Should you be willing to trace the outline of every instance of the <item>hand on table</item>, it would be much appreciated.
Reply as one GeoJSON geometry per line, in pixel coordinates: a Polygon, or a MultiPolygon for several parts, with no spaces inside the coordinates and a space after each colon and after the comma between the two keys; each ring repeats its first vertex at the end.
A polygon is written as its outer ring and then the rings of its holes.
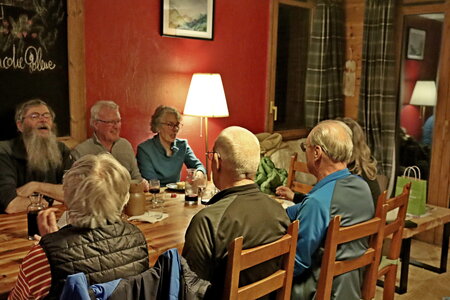
{"type": "Polygon", "coordinates": [[[148,192],[150,188],[149,185],[148,181],[145,179],[143,179],[140,184],[143,186],[144,190],[144,192],[148,192]]]}
{"type": "Polygon", "coordinates": [[[31,181],[18,188],[16,190],[17,195],[21,197],[28,197],[34,193],[35,192],[40,192],[38,191],[39,187],[39,182],[33,181],[31,181]]]}
{"type": "Polygon", "coordinates": [[[207,180],[207,179],[204,173],[200,171],[196,171],[194,178],[194,180],[197,184],[199,186],[206,186],[207,180]]]}
{"type": "Polygon", "coordinates": [[[294,192],[292,190],[285,186],[279,186],[278,188],[277,186],[276,193],[277,195],[282,197],[284,198],[292,201],[294,197],[294,192]]]}

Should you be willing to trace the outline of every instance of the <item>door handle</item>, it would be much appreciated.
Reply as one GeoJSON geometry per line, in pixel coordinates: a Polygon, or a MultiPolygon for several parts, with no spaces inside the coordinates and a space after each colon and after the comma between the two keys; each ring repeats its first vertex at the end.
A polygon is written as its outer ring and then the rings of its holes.
{"type": "Polygon", "coordinates": [[[270,101],[270,104],[269,113],[272,113],[273,115],[273,120],[276,121],[277,121],[277,113],[278,109],[276,105],[275,107],[274,101],[270,101]]]}

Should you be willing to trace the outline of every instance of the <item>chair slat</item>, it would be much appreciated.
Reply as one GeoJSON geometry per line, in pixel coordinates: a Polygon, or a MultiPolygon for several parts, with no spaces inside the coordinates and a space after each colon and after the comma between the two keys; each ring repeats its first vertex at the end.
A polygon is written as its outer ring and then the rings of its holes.
{"type": "Polygon", "coordinates": [[[370,235],[377,230],[380,226],[381,218],[374,218],[365,222],[346,227],[341,227],[339,231],[339,238],[337,239],[337,243],[340,244],[348,242],[354,240],[369,236],[370,235]]]}
{"type": "Polygon", "coordinates": [[[375,251],[373,248],[369,248],[363,255],[357,258],[351,260],[341,261],[337,261],[335,265],[334,272],[335,276],[360,268],[360,266],[364,266],[369,264],[374,260],[375,256],[375,251]]]}
{"type": "Polygon", "coordinates": [[[305,194],[309,192],[313,187],[310,185],[296,181],[295,180],[295,176],[296,172],[304,173],[308,174],[312,176],[312,175],[309,171],[305,162],[297,161],[297,157],[298,155],[299,154],[295,153],[291,157],[291,159],[288,173],[288,177],[285,185],[295,192],[299,192],[305,194]]]}
{"type": "Polygon", "coordinates": [[[284,284],[286,279],[286,273],[284,270],[280,270],[263,279],[249,285],[245,286],[238,290],[238,299],[254,299],[259,298],[270,293],[275,289],[280,289],[284,284]]]}
{"type": "Polygon", "coordinates": [[[278,257],[284,254],[289,252],[291,241],[291,235],[285,235],[280,239],[274,242],[264,245],[242,251],[241,258],[241,270],[244,270],[268,260],[278,257]]]}
{"type": "Polygon", "coordinates": [[[242,250],[243,241],[242,237],[236,238],[230,245],[228,251],[228,258],[225,285],[223,299],[255,299],[277,290],[277,299],[290,299],[296,247],[297,243],[298,229],[299,221],[297,220],[290,224],[286,235],[274,242],[259,246],[250,249],[242,250]],[[242,287],[238,287],[240,272],[252,266],[271,260],[276,257],[282,257],[282,265],[280,269],[274,273],[258,281],[242,287]]]}

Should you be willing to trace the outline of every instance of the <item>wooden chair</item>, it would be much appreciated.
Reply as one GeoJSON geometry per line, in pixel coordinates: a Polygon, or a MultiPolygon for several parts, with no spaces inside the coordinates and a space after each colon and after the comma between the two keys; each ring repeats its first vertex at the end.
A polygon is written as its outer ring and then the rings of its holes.
{"type": "Polygon", "coordinates": [[[223,299],[256,299],[277,290],[277,299],[290,299],[292,284],[295,255],[296,251],[299,221],[297,220],[290,224],[286,235],[278,240],[268,244],[244,250],[242,250],[243,241],[243,237],[236,238],[230,245],[228,251],[228,258],[224,292],[223,299]],[[283,256],[282,265],[281,269],[270,275],[258,281],[251,284],[239,287],[239,282],[240,272],[251,267],[280,256],[283,256]]]}
{"type": "Polygon", "coordinates": [[[332,289],[333,279],[336,276],[362,267],[367,266],[364,278],[362,292],[362,299],[371,299],[375,292],[377,275],[377,271],[381,255],[382,245],[384,234],[384,229],[386,221],[387,205],[383,205],[377,215],[373,218],[367,221],[347,227],[340,227],[341,216],[337,215],[330,222],[326,236],[324,253],[322,260],[321,269],[316,294],[316,299],[320,300],[325,299],[330,299],[332,289]],[[336,254],[338,245],[362,238],[364,237],[370,237],[369,247],[364,254],[356,258],[343,261],[336,261],[336,254]]]}
{"type": "Polygon", "coordinates": [[[397,218],[386,225],[384,231],[384,238],[390,237],[391,240],[388,249],[386,258],[383,255],[378,271],[378,278],[383,277],[384,275],[383,294],[383,300],[390,300],[394,299],[395,288],[397,269],[397,263],[399,259],[401,249],[403,228],[404,228],[411,183],[404,186],[402,194],[392,198],[388,199],[386,190],[379,198],[377,204],[377,211],[381,210],[384,202],[386,203],[388,212],[398,208],[397,218]]]}
{"type": "Polygon", "coordinates": [[[312,188],[312,186],[307,184],[296,181],[295,182],[296,172],[298,172],[305,173],[310,175],[313,176],[308,170],[307,165],[306,163],[301,161],[297,161],[297,153],[295,153],[291,158],[286,186],[288,187],[295,192],[299,192],[305,194],[309,192],[312,188]]]}

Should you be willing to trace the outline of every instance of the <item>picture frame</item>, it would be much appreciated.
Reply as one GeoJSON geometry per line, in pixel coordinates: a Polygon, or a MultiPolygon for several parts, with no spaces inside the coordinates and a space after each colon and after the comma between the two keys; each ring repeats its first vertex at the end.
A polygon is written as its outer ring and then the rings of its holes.
{"type": "Polygon", "coordinates": [[[427,31],[414,28],[409,28],[408,36],[407,51],[407,59],[422,60],[424,59],[424,55],[426,36],[426,32],[427,31]]]}
{"type": "Polygon", "coordinates": [[[162,36],[167,36],[189,38],[212,40],[213,36],[214,6],[214,0],[162,0],[161,7],[162,7],[161,30],[162,36]]]}

